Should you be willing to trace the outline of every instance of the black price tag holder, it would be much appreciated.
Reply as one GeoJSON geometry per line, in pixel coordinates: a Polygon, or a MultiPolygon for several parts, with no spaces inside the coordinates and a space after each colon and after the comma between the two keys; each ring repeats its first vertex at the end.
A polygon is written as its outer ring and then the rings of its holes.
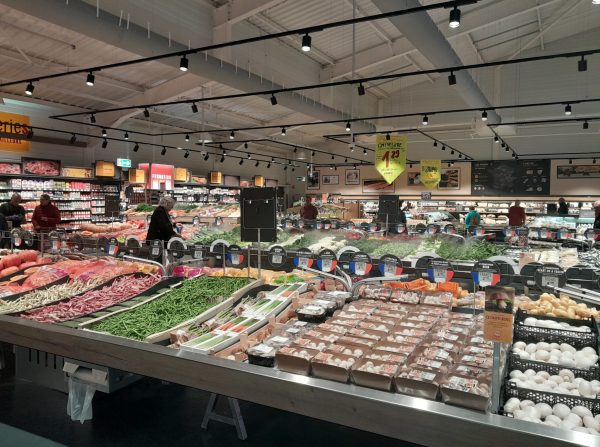
{"type": "Polygon", "coordinates": [[[386,254],[380,257],[378,267],[381,276],[388,278],[401,276],[403,269],[401,260],[397,256],[389,254],[386,254]]]}
{"type": "Polygon", "coordinates": [[[288,257],[287,252],[284,247],[278,245],[274,245],[269,248],[267,254],[267,259],[270,265],[274,268],[280,268],[284,266],[286,262],[288,257]]]}
{"type": "Polygon", "coordinates": [[[130,256],[138,256],[141,250],[141,246],[142,246],[141,242],[137,237],[133,236],[128,236],[126,239],[125,244],[127,252],[130,256]]]}
{"type": "Polygon", "coordinates": [[[546,292],[554,293],[557,288],[563,288],[566,283],[566,275],[562,267],[555,264],[546,264],[540,266],[536,269],[534,277],[536,285],[543,291],[546,292]]]}
{"type": "Polygon", "coordinates": [[[318,269],[323,272],[330,273],[336,269],[337,265],[337,258],[336,253],[329,249],[325,249],[319,252],[317,256],[317,260],[316,264],[318,269]]]}
{"type": "Polygon", "coordinates": [[[215,254],[215,258],[222,261],[222,264],[224,275],[226,274],[226,251],[230,244],[226,240],[220,239],[216,239],[218,240],[213,241],[210,247],[210,252],[215,254]]]}
{"type": "MultiPolygon", "coordinates": [[[[149,242],[149,257],[153,260],[158,260],[163,261],[164,248],[162,240],[153,240],[149,242]]],[[[164,262],[160,262],[160,263],[164,265],[164,262]]]]}
{"type": "Polygon", "coordinates": [[[434,282],[438,284],[441,283],[450,282],[454,275],[454,269],[452,265],[448,260],[441,258],[430,258],[427,271],[430,281],[434,282]]]}
{"type": "Polygon", "coordinates": [[[116,256],[119,252],[119,243],[117,239],[113,237],[111,237],[107,242],[105,249],[106,254],[110,256],[116,256]]]}

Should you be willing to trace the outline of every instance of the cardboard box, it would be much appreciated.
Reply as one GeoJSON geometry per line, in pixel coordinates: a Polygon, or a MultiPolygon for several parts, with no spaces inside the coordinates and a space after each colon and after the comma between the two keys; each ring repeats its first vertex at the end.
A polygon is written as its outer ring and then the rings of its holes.
{"type": "Polygon", "coordinates": [[[376,360],[362,359],[351,368],[351,375],[354,383],[358,385],[385,391],[391,391],[394,384],[394,377],[399,369],[399,365],[390,364],[376,360]],[[386,372],[379,374],[359,369],[370,362],[375,366],[381,366],[386,372]]]}

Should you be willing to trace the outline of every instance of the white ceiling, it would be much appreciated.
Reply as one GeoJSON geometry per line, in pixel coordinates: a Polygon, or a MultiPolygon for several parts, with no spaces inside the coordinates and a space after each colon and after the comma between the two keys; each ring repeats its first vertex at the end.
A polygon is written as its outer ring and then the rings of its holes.
{"type": "MultiPolygon", "coordinates": [[[[177,45],[194,47],[336,21],[381,13],[373,0],[114,0],[0,0],[0,81],[5,82],[137,58],[177,49],[177,45]]],[[[437,60],[429,60],[421,51],[421,41],[410,42],[391,21],[386,19],[312,33],[312,52],[304,53],[299,50],[301,35],[219,50],[189,58],[194,69],[185,74],[178,70],[176,58],[96,72],[96,86],[86,87],[84,73],[36,83],[35,100],[53,104],[59,112],[88,111],[153,102],[225,95],[271,88],[271,85],[294,86],[443,67],[437,60]],[[210,57],[231,71],[229,77],[207,69],[210,57]]],[[[205,102],[202,112],[194,115],[188,105],[169,105],[156,108],[148,120],[139,111],[97,116],[104,125],[155,132],[192,131],[312,122],[328,119],[439,110],[468,107],[459,86],[449,88],[445,75],[432,74],[366,84],[367,96],[357,96],[355,87],[346,86],[303,91],[288,97],[282,95],[277,106],[271,106],[268,95],[205,102]]],[[[427,13],[464,65],[600,47],[600,6],[592,6],[592,0],[484,0],[462,8],[462,20],[459,29],[448,28],[448,10],[434,10],[427,13]]],[[[600,54],[588,57],[589,71],[578,74],[575,60],[563,60],[472,70],[471,75],[482,95],[493,105],[600,97],[600,54]]],[[[600,155],[600,120],[584,132],[580,123],[572,124],[503,127],[498,130],[520,154],[583,152],[600,155]]],[[[491,134],[477,118],[478,113],[431,116],[426,131],[477,158],[490,158],[491,134]]],[[[344,154],[348,145],[325,140],[323,135],[344,133],[343,124],[290,127],[285,140],[344,154]]],[[[503,121],[564,117],[561,107],[499,111],[503,121]]],[[[410,133],[411,159],[441,157],[425,137],[410,133]]],[[[419,117],[365,123],[365,128],[389,129],[420,126],[419,117]]],[[[598,103],[574,107],[574,116],[600,116],[598,103]]],[[[242,138],[280,137],[278,129],[239,132],[242,138]]],[[[24,84],[0,88],[5,97],[28,99],[23,93],[24,84]]],[[[358,137],[358,141],[372,148],[373,137],[358,137]]],[[[214,140],[227,140],[227,133],[214,133],[214,140]]],[[[432,0],[421,0],[421,4],[437,3],[432,0]]]]}

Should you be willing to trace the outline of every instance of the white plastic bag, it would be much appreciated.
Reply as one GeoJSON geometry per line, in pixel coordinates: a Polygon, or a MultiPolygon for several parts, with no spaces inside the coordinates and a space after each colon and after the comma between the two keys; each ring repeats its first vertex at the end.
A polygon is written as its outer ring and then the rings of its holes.
{"type": "Polygon", "coordinates": [[[72,421],[79,421],[83,424],[87,420],[91,420],[93,415],[92,408],[92,400],[96,390],[91,386],[75,381],[69,376],[68,386],[69,392],[68,396],[67,413],[71,417],[72,421]]]}

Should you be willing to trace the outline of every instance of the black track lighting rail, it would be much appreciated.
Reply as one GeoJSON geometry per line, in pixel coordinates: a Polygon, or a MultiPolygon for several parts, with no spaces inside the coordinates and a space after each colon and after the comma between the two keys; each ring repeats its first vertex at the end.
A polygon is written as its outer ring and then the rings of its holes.
{"type": "MultiPolygon", "coordinates": [[[[37,82],[48,79],[53,79],[75,74],[86,73],[92,74],[104,70],[176,57],[180,57],[187,61],[186,55],[203,53],[214,50],[296,35],[305,35],[319,32],[329,29],[405,15],[439,9],[455,8],[459,6],[474,4],[481,0],[453,0],[412,8],[392,11],[369,16],[360,17],[334,22],[330,22],[317,25],[242,39],[185,50],[161,54],[153,56],[129,60],[110,64],[106,64],[74,70],[68,72],[58,73],[2,83],[0,87],[37,82]]],[[[187,71],[188,65],[180,60],[180,67],[181,71],[187,71]]]]}
{"type": "MultiPolygon", "coordinates": [[[[365,82],[403,78],[431,74],[453,73],[459,71],[538,61],[542,61],[563,58],[578,58],[600,53],[600,49],[591,49],[593,50],[580,51],[536,56],[484,63],[439,68],[427,70],[420,70],[411,72],[383,75],[317,84],[308,85],[234,94],[173,101],[158,103],[141,104],[129,106],[109,108],[98,111],[77,112],[66,114],[53,115],[50,118],[82,124],[84,122],[64,119],[70,117],[92,115],[97,115],[103,113],[143,109],[145,116],[148,109],[171,105],[190,104],[194,105],[200,102],[235,99],[253,96],[269,96],[273,105],[277,104],[276,94],[282,93],[358,84],[365,82]]],[[[481,108],[463,109],[463,111],[485,111],[498,109],[498,107],[479,107],[481,108]]],[[[353,122],[364,120],[364,118],[357,118],[353,119],[333,120],[328,123],[353,122]]],[[[437,113],[433,112],[422,112],[418,115],[432,115],[437,113]]],[[[263,128],[282,127],[275,126],[261,127],[263,128]]],[[[173,132],[174,136],[183,132],[173,132]]],[[[574,104],[568,101],[567,106],[574,104]]]]}

